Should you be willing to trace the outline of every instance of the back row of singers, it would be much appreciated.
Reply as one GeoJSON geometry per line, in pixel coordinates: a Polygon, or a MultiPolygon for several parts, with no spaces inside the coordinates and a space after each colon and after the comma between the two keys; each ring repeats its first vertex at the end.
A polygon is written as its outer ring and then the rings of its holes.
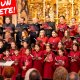
{"type": "MultiPolygon", "coordinates": [[[[22,17],[18,22],[19,23],[15,26],[17,27],[13,26],[15,25],[10,22],[10,18],[8,17],[6,17],[5,22],[6,23],[2,25],[4,26],[0,28],[0,32],[1,34],[5,34],[6,31],[7,33],[7,31],[11,33],[14,38],[14,33],[18,34],[16,36],[16,42],[19,43],[21,39],[21,35],[23,30],[26,30],[28,35],[30,36],[31,43],[35,43],[35,40],[37,36],[38,36],[41,29],[44,29],[47,36],[50,37],[53,30],[56,30],[55,26],[55,22],[52,22],[48,17],[47,20],[45,23],[39,24],[39,20],[35,18],[33,18],[33,24],[26,24],[24,23],[25,19],[25,18],[22,17]]],[[[65,17],[64,16],[60,16],[60,23],[58,24],[57,29],[58,36],[62,39],[64,35],[65,30],[68,30],[70,34],[70,38],[71,36],[72,38],[77,34],[78,24],[76,23],[76,19],[74,18],[71,19],[72,23],[70,26],[67,25],[65,19],[65,17]]]]}

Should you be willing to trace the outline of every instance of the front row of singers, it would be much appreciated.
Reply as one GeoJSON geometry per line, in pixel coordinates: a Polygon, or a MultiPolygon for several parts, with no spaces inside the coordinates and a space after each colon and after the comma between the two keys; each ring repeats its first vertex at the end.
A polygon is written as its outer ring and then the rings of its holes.
{"type": "MultiPolygon", "coordinates": [[[[79,45],[77,43],[73,43],[70,51],[68,51],[63,48],[63,44],[60,42],[58,43],[58,47],[56,51],[58,52],[54,53],[56,52],[52,49],[52,45],[48,43],[46,45],[44,50],[40,49],[43,48],[39,45],[41,44],[36,43],[32,48],[31,50],[28,46],[28,43],[24,41],[25,42],[22,42],[23,47],[19,50],[16,48],[16,45],[14,41],[12,42],[11,43],[11,47],[10,49],[5,51],[2,53],[0,53],[0,60],[3,61],[1,60],[8,61],[14,61],[14,64],[11,66],[14,68],[15,72],[13,76],[13,80],[15,80],[15,78],[16,78],[18,74],[22,74],[21,75],[24,80],[25,75],[27,70],[31,68],[35,68],[39,71],[42,76],[42,78],[46,80],[49,79],[49,80],[53,78],[53,76],[54,72],[57,67],[61,66],[65,67],[69,72],[75,71],[73,72],[78,72],[80,69],[80,54],[79,45]]],[[[4,67],[2,66],[0,66],[0,74],[4,75],[4,67]]],[[[3,41],[0,40],[0,50],[3,46],[3,41]]]]}

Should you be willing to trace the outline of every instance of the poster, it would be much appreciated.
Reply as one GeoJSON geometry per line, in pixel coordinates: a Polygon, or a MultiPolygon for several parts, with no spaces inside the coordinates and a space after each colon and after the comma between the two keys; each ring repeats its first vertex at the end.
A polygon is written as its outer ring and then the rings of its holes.
{"type": "Polygon", "coordinates": [[[7,16],[12,14],[16,14],[17,12],[16,4],[16,0],[0,0],[0,16],[7,16]]]}

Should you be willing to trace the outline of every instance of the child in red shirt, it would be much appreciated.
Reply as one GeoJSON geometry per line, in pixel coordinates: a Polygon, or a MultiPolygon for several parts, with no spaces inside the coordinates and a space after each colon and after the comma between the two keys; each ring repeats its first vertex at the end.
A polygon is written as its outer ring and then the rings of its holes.
{"type": "Polygon", "coordinates": [[[27,48],[25,51],[24,55],[22,56],[20,66],[21,64],[22,74],[22,75],[23,80],[28,69],[32,68],[32,56],[29,54],[31,54],[29,49],[27,48]]]}
{"type": "Polygon", "coordinates": [[[14,55],[14,52],[17,47],[15,42],[13,41],[9,44],[11,44],[10,53],[11,56],[14,55]]]}
{"type": "Polygon", "coordinates": [[[32,53],[33,57],[33,68],[35,68],[40,72],[41,76],[43,72],[43,60],[44,56],[43,51],[40,50],[40,45],[38,44],[35,45],[35,49],[32,53]]]}
{"type": "Polygon", "coordinates": [[[54,67],[54,62],[55,56],[51,49],[52,49],[51,45],[49,44],[46,45],[46,50],[44,52],[45,57],[44,60],[44,67],[43,78],[46,80],[52,80],[53,79],[54,67]]]}
{"type": "Polygon", "coordinates": [[[65,52],[64,52],[63,48],[62,48],[58,50],[58,56],[55,57],[55,68],[60,67],[58,66],[62,66],[66,68],[67,70],[68,68],[68,58],[65,56],[64,55],[65,52]]]}
{"type": "Polygon", "coordinates": [[[16,78],[20,72],[20,65],[21,55],[20,57],[18,49],[15,49],[14,52],[14,56],[13,54],[12,59],[14,62],[13,66],[15,71],[15,72],[13,76],[13,80],[16,80],[16,78]]]}
{"type": "Polygon", "coordinates": [[[60,38],[58,36],[56,31],[52,31],[52,37],[49,38],[48,43],[52,44],[52,49],[55,51],[57,48],[58,42],[60,42],[60,38]]]}
{"type": "Polygon", "coordinates": [[[20,55],[22,55],[23,56],[25,52],[28,47],[29,44],[28,43],[25,39],[23,42],[22,40],[22,46],[23,46],[20,50],[20,55]]]}
{"type": "Polygon", "coordinates": [[[80,60],[80,54],[79,47],[77,43],[74,43],[72,46],[72,52],[71,50],[69,54],[68,58],[69,56],[70,67],[70,71],[73,72],[78,72],[80,68],[80,64],[79,66],[80,60]]]}

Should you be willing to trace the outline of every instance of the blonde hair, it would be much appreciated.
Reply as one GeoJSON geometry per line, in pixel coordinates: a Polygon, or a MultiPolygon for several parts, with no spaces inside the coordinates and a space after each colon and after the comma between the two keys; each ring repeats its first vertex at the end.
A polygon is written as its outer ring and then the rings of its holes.
{"type": "Polygon", "coordinates": [[[61,66],[57,68],[54,73],[53,80],[66,80],[68,73],[68,71],[63,67],[61,66]]]}

